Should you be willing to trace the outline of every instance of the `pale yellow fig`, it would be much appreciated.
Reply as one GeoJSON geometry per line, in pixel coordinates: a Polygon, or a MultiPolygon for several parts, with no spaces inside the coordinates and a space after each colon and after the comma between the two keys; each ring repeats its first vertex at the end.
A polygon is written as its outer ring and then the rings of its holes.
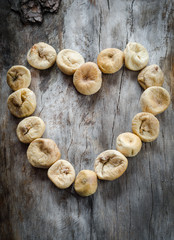
{"type": "Polygon", "coordinates": [[[73,50],[69,49],[64,49],[58,53],[56,61],[59,68],[62,72],[68,75],[73,75],[76,70],[83,64],[85,63],[84,58],[77,52],[73,50]]]}
{"type": "Polygon", "coordinates": [[[97,189],[97,176],[95,172],[90,170],[83,170],[79,172],[75,180],[75,182],[74,186],[75,190],[79,195],[84,197],[89,196],[95,193],[97,189]]]}
{"type": "Polygon", "coordinates": [[[97,92],[101,88],[102,80],[101,72],[96,64],[92,62],[88,62],[86,63],[85,63],[78,68],[74,74],[73,79],[73,83],[78,92],[85,95],[91,95],[97,92]]]}
{"type": "Polygon", "coordinates": [[[141,149],[142,145],[142,141],[141,140],[138,136],[134,134],[129,132],[126,132],[119,135],[116,140],[116,149],[120,152],[125,156],[128,157],[132,157],[137,155],[141,149]]]}
{"type": "Polygon", "coordinates": [[[33,67],[37,69],[44,70],[42,69],[47,69],[49,68],[55,63],[57,54],[56,53],[55,49],[51,46],[43,42],[39,42],[39,43],[34,44],[30,50],[28,51],[27,58],[29,64],[33,67]]]}
{"type": "Polygon", "coordinates": [[[59,149],[54,141],[50,139],[42,138],[38,138],[33,141],[30,144],[27,150],[27,156],[28,160],[33,167],[40,168],[48,168],[54,163],[58,160],[60,159],[61,154],[59,149]]]}
{"type": "Polygon", "coordinates": [[[154,64],[146,67],[142,70],[141,71],[138,76],[138,81],[142,88],[147,89],[148,87],[157,86],[162,86],[164,81],[164,75],[161,69],[158,65],[154,64]]]}
{"type": "Polygon", "coordinates": [[[126,157],[121,153],[119,151],[113,150],[106,150],[97,156],[97,159],[96,157],[94,168],[98,178],[104,180],[114,180],[120,177],[126,170],[128,165],[128,161],[126,157]]]}
{"type": "Polygon", "coordinates": [[[34,92],[27,88],[22,88],[14,92],[9,96],[7,101],[8,107],[11,113],[12,114],[17,117],[20,118],[26,117],[29,116],[35,111],[36,107],[36,97],[34,93],[34,92]]]}
{"type": "Polygon", "coordinates": [[[158,119],[152,114],[147,112],[142,112],[135,115],[132,121],[132,129],[133,133],[137,135],[142,141],[147,142],[151,142],[155,140],[158,137],[159,133],[159,129],[160,127],[158,119]]]}
{"type": "Polygon", "coordinates": [[[146,89],[141,96],[140,100],[141,108],[143,112],[149,112],[155,115],[159,114],[163,112],[169,107],[170,103],[170,96],[167,90],[161,87],[154,86],[146,89]]]}
{"type": "Polygon", "coordinates": [[[31,74],[29,70],[25,67],[21,65],[15,65],[10,68],[7,73],[7,82],[10,88],[14,91],[18,90],[22,88],[28,88],[31,82],[31,74]]]}
{"type": "Polygon", "coordinates": [[[74,168],[71,164],[71,163],[66,160],[62,160],[62,159],[56,162],[49,168],[48,172],[48,176],[49,178],[57,187],[61,189],[65,189],[67,188],[74,182],[75,178],[75,172],[74,168]]]}
{"type": "Polygon", "coordinates": [[[45,125],[44,121],[41,118],[34,116],[30,117],[28,117],[22,120],[18,125],[16,131],[18,137],[21,142],[25,143],[29,143],[36,139],[36,138],[40,138],[43,134],[45,130],[45,125]]]}
{"type": "Polygon", "coordinates": [[[147,64],[149,59],[149,55],[145,47],[142,45],[138,43],[134,42],[129,42],[127,45],[125,51],[124,49],[125,62],[125,66],[129,69],[135,71],[137,71],[143,69],[147,64]]]}
{"type": "Polygon", "coordinates": [[[97,63],[100,69],[103,73],[110,74],[114,73],[118,71],[122,68],[124,61],[124,53],[120,50],[116,48],[108,48],[103,50],[99,53],[99,54],[97,58],[97,63]]]}

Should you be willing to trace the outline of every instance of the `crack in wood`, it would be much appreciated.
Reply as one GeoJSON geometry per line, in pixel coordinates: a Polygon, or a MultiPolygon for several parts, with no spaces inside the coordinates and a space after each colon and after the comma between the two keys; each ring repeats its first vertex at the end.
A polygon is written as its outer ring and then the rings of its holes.
{"type": "Polygon", "coordinates": [[[107,0],[108,8],[109,12],[110,10],[110,0],[107,0]]]}
{"type": "Polygon", "coordinates": [[[131,206],[130,197],[130,193],[129,195],[129,238],[130,240],[132,226],[131,221],[132,223],[131,210],[131,206]]]}
{"type": "Polygon", "coordinates": [[[101,45],[100,47],[101,41],[101,32],[102,18],[102,12],[100,12],[99,15],[99,38],[98,43],[99,51],[100,53],[101,45]]]}
{"type": "Polygon", "coordinates": [[[152,203],[151,207],[152,205],[151,209],[149,223],[149,238],[150,240],[150,236],[151,230],[150,232],[152,222],[153,210],[154,206],[153,193],[152,179],[151,170],[151,163],[150,162],[151,160],[149,156],[149,169],[150,183],[151,191],[152,203]]]}
{"type": "Polygon", "coordinates": [[[123,68],[122,72],[120,85],[119,89],[119,93],[117,103],[117,113],[119,110],[120,99],[122,86],[123,78],[125,69],[124,65],[123,68]]]}
{"type": "Polygon", "coordinates": [[[132,0],[130,10],[130,20],[131,18],[130,26],[130,31],[133,32],[134,28],[134,11],[133,7],[134,9],[134,4],[135,0],[132,0]]]}
{"type": "Polygon", "coordinates": [[[117,107],[114,111],[114,116],[112,128],[112,135],[111,146],[113,146],[114,135],[115,121],[116,115],[119,111],[119,105],[120,101],[121,89],[123,80],[124,70],[125,72],[125,67],[123,66],[121,77],[121,79],[119,89],[118,98],[117,103],[117,107]]]}

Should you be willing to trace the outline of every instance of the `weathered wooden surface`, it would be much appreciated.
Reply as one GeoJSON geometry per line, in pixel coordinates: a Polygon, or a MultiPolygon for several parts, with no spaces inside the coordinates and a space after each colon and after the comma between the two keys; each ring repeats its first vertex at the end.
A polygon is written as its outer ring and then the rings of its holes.
{"type": "Polygon", "coordinates": [[[172,44],[174,44],[172,9],[172,0],[161,1],[157,0],[139,1],[96,0],[95,6],[86,0],[73,0],[61,1],[58,13],[54,15],[47,14],[42,25],[23,26],[17,14],[11,11],[8,1],[1,1],[0,52],[0,68],[1,72],[0,93],[0,106],[1,120],[0,124],[1,146],[0,152],[1,168],[0,205],[1,209],[0,240],[43,240],[72,239],[79,240],[83,239],[152,240],[174,240],[174,185],[173,181],[174,157],[174,78],[172,57],[173,53],[172,44]],[[40,41],[48,42],[58,51],[64,48],[69,48],[79,51],[87,61],[96,61],[98,52],[107,47],[115,47],[123,49],[128,41],[136,41],[141,43],[148,49],[150,56],[150,64],[154,63],[159,64],[165,74],[165,82],[164,86],[171,94],[172,102],[168,110],[158,116],[161,126],[159,138],[155,142],[143,144],[142,150],[137,157],[130,159],[127,171],[120,179],[112,182],[100,181],[96,194],[87,198],[78,197],[71,186],[68,190],[59,190],[47,179],[47,171],[33,168],[28,162],[26,156],[27,146],[18,141],[15,131],[19,120],[12,116],[7,109],[6,100],[11,92],[6,83],[6,72],[12,65],[21,64],[28,66],[32,73],[32,81],[31,88],[37,95],[37,107],[35,115],[41,117],[46,123],[47,127],[44,136],[54,139],[62,151],[62,158],[67,159],[75,166],[76,173],[82,169],[93,169],[94,159],[101,152],[107,149],[115,148],[115,139],[120,133],[131,130],[131,121],[134,115],[140,111],[139,100],[142,90],[136,79],[138,73],[130,71],[124,68],[114,75],[103,75],[103,82],[102,89],[96,94],[92,96],[84,96],[77,93],[72,84],[72,78],[61,73],[55,64],[51,69],[43,71],[33,69],[26,63],[26,53],[33,44],[40,41]]]}

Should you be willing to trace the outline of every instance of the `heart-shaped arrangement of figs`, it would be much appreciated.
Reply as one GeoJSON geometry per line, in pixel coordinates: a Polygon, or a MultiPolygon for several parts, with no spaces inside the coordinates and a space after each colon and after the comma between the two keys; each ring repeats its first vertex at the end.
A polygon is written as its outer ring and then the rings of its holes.
{"type": "Polygon", "coordinates": [[[29,145],[27,152],[27,157],[32,166],[39,168],[48,168],[48,177],[58,188],[63,189],[68,188],[75,180],[74,187],[75,191],[81,196],[88,196],[94,194],[97,189],[97,178],[104,180],[114,180],[120,177],[126,170],[128,165],[128,161],[126,157],[132,157],[138,154],[142,146],[142,141],[147,142],[155,141],[159,134],[159,121],[155,116],[167,109],[170,103],[170,94],[162,87],[164,80],[164,75],[159,66],[155,65],[146,66],[149,59],[148,53],[144,46],[135,42],[128,43],[124,51],[114,48],[105,49],[99,53],[97,60],[97,64],[93,62],[85,62],[83,57],[77,52],[69,49],[65,49],[56,54],[54,47],[42,42],[33,45],[28,52],[27,57],[28,63],[33,67],[41,70],[49,68],[56,62],[58,67],[64,74],[73,75],[73,83],[78,92],[85,95],[91,95],[96,93],[101,88],[102,82],[102,72],[106,74],[111,74],[120,70],[124,63],[127,68],[134,71],[141,71],[138,76],[138,82],[145,90],[141,96],[140,101],[142,112],[135,115],[132,121],[132,132],[126,132],[119,135],[116,140],[116,150],[108,150],[99,154],[95,160],[94,167],[94,171],[90,170],[81,170],[76,177],[74,168],[69,161],[61,159],[61,153],[55,142],[51,139],[41,138],[45,130],[45,123],[41,118],[34,116],[28,117],[36,110],[36,97],[33,91],[28,88],[31,81],[31,76],[30,72],[26,67],[19,65],[14,66],[9,69],[7,73],[7,83],[14,92],[8,97],[8,108],[13,115],[19,118],[25,118],[18,124],[16,132],[20,141],[29,145]]]}

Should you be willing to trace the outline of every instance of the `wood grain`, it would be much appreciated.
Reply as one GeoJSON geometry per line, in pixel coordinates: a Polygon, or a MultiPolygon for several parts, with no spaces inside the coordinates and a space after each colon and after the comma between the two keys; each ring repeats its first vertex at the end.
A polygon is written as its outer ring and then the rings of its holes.
{"type": "Polygon", "coordinates": [[[173,179],[174,159],[174,111],[174,78],[173,61],[174,27],[172,1],[166,0],[140,1],[112,0],[91,2],[87,0],[74,0],[61,1],[58,12],[54,15],[46,14],[42,25],[23,25],[20,21],[18,15],[11,11],[8,1],[1,1],[0,16],[1,23],[0,28],[0,72],[1,76],[0,87],[0,111],[1,115],[0,126],[1,147],[0,151],[1,169],[0,204],[1,208],[0,239],[5,240],[39,240],[72,239],[79,240],[83,239],[152,240],[174,240],[174,183],[173,179]],[[7,109],[6,101],[11,91],[6,83],[6,73],[12,65],[23,64],[31,70],[32,76],[32,83],[30,88],[37,94],[37,108],[34,115],[39,116],[46,122],[46,131],[44,136],[55,140],[61,150],[63,159],[68,159],[74,166],[77,174],[81,169],[93,169],[94,160],[99,153],[105,150],[115,148],[115,140],[120,133],[131,130],[131,121],[135,114],[141,111],[139,101],[142,90],[136,80],[138,73],[130,71],[123,67],[118,73],[111,75],[103,75],[103,82],[102,89],[96,94],[92,96],[82,96],[73,87],[72,78],[61,73],[55,64],[51,69],[41,71],[31,68],[26,61],[26,53],[32,45],[38,41],[43,41],[53,46],[57,52],[65,48],[73,49],[81,53],[87,61],[96,61],[98,53],[103,49],[109,47],[115,47],[123,50],[129,41],[138,41],[148,49],[150,57],[149,64],[159,64],[165,74],[165,80],[164,87],[170,92],[172,100],[170,107],[163,113],[157,116],[160,122],[160,134],[158,139],[151,143],[143,143],[143,147],[138,156],[130,159],[128,169],[122,177],[114,181],[99,181],[99,186],[95,195],[87,198],[80,198],[74,191],[73,186],[66,190],[59,190],[49,181],[46,170],[33,168],[28,162],[26,156],[27,146],[19,142],[15,133],[17,124],[20,120],[12,116],[7,109]]]}

